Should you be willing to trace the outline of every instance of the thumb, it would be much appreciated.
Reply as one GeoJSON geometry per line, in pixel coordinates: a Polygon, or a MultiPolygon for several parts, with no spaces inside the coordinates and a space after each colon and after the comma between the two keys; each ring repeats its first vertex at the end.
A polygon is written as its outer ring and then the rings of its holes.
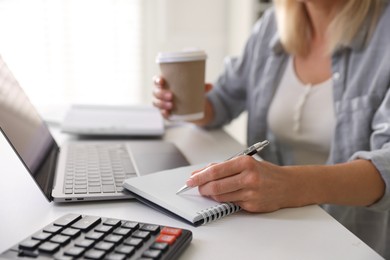
{"type": "Polygon", "coordinates": [[[213,87],[214,86],[210,83],[205,83],[205,91],[206,93],[210,91],[213,87]]]}

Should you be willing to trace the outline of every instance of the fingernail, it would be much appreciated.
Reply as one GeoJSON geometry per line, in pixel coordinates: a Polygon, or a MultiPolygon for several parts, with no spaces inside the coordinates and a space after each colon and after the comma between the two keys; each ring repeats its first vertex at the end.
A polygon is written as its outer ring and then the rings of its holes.
{"type": "Polygon", "coordinates": [[[186,185],[190,187],[194,187],[195,185],[195,184],[192,178],[191,178],[186,181],[186,185]]]}
{"type": "Polygon", "coordinates": [[[162,79],[159,77],[157,77],[154,82],[156,86],[157,85],[159,87],[164,87],[162,86],[163,82],[162,79]]]}

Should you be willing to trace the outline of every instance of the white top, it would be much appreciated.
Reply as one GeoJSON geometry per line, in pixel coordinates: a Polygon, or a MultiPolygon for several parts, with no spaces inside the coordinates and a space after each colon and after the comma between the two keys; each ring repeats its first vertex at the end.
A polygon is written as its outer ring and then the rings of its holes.
{"type": "Polygon", "coordinates": [[[285,72],[270,107],[268,114],[268,124],[277,141],[283,143],[292,153],[294,159],[293,164],[324,164],[327,160],[329,154],[333,131],[335,124],[335,118],[333,104],[333,91],[331,78],[319,84],[314,85],[302,83],[296,74],[293,63],[293,59],[291,57],[287,64],[285,72]]]}

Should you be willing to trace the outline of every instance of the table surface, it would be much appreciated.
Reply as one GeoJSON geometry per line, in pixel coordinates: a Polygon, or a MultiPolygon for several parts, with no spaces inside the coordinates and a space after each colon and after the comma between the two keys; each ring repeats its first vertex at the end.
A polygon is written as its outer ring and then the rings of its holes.
{"type": "MultiPolygon", "coordinates": [[[[0,135],[0,164],[2,168],[1,174],[4,180],[0,182],[0,252],[2,252],[57,218],[67,213],[75,213],[138,221],[185,228],[193,231],[193,239],[190,245],[182,255],[182,259],[353,259],[382,259],[379,255],[335,220],[318,206],[314,205],[300,208],[284,209],[272,213],[260,214],[253,214],[242,211],[203,226],[195,227],[170,217],[146,206],[135,200],[91,202],[78,202],[57,204],[48,202],[38,188],[3,136],[0,135]]],[[[207,131],[189,124],[168,126],[163,139],[173,141],[182,151],[192,164],[220,161],[226,159],[244,147],[222,130],[207,131]]],[[[68,138],[58,131],[52,131],[59,144],[68,138]]]]}

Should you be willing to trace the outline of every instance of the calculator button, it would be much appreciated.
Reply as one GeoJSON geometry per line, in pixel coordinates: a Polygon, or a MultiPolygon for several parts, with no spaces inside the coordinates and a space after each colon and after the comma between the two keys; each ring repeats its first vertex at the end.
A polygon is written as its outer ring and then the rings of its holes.
{"type": "Polygon", "coordinates": [[[32,250],[36,248],[37,248],[37,247],[41,242],[42,241],[32,239],[28,239],[24,241],[19,244],[19,248],[21,249],[25,249],[32,250]]]}
{"type": "Polygon", "coordinates": [[[85,253],[84,257],[87,259],[102,259],[105,254],[105,251],[97,250],[92,249],[85,253]]]}
{"type": "Polygon", "coordinates": [[[60,247],[60,245],[56,243],[46,242],[45,242],[38,247],[39,251],[40,251],[48,253],[53,253],[57,251],[60,247]]]}
{"type": "Polygon", "coordinates": [[[78,247],[72,247],[68,249],[64,252],[65,255],[75,257],[79,257],[84,253],[85,249],[86,248],[78,247]]]}
{"type": "Polygon", "coordinates": [[[156,242],[152,244],[151,247],[152,249],[161,250],[162,252],[166,252],[164,251],[168,250],[169,246],[167,243],[156,242]]]}
{"type": "Polygon", "coordinates": [[[94,230],[97,232],[107,233],[111,231],[114,228],[111,226],[105,225],[101,225],[96,228],[94,230]]]}
{"type": "Polygon", "coordinates": [[[122,226],[123,228],[136,229],[139,227],[139,223],[130,221],[127,221],[123,223],[122,226]]]}
{"type": "Polygon", "coordinates": [[[103,225],[107,225],[116,227],[120,225],[121,223],[121,221],[119,220],[113,219],[109,219],[105,221],[104,221],[103,225]]]}
{"type": "Polygon", "coordinates": [[[52,236],[52,234],[51,233],[41,232],[42,233],[38,233],[32,236],[33,239],[44,241],[45,240],[52,236]]]}
{"type": "Polygon", "coordinates": [[[60,233],[63,235],[68,236],[72,238],[74,238],[80,235],[81,231],[80,233],[80,230],[71,228],[67,228],[60,233]]]}
{"type": "Polygon", "coordinates": [[[85,231],[90,229],[101,221],[101,217],[87,216],[79,220],[70,227],[78,229],[85,231]]]}
{"type": "Polygon", "coordinates": [[[113,234],[120,235],[124,237],[129,237],[127,236],[131,235],[132,231],[133,230],[125,228],[119,227],[113,231],[113,234]]]}
{"type": "Polygon", "coordinates": [[[137,230],[138,231],[136,231],[131,235],[134,237],[140,238],[144,240],[145,240],[149,239],[150,235],[150,232],[137,230]]]}
{"type": "Polygon", "coordinates": [[[113,249],[115,245],[112,243],[106,242],[100,241],[102,242],[97,243],[94,248],[100,250],[107,251],[111,251],[113,249]]]}
{"type": "Polygon", "coordinates": [[[75,246],[84,248],[88,248],[92,247],[92,246],[95,242],[94,240],[86,239],[84,240],[82,240],[75,243],[75,246]]]}
{"type": "Polygon", "coordinates": [[[122,260],[126,259],[126,255],[123,254],[119,254],[113,253],[105,257],[106,260],[122,260]]]}
{"type": "Polygon", "coordinates": [[[158,259],[161,255],[162,254],[161,251],[157,250],[148,249],[150,250],[146,250],[142,255],[144,257],[155,259],[158,259]]]}
{"type": "Polygon", "coordinates": [[[75,214],[68,214],[60,218],[54,222],[54,225],[59,226],[67,226],[71,224],[80,219],[81,219],[81,215],[75,214]]]}
{"type": "Polygon", "coordinates": [[[115,248],[115,252],[120,254],[124,254],[128,256],[132,255],[134,253],[135,249],[135,247],[133,246],[128,246],[125,245],[121,246],[116,249],[115,248]]]}
{"type": "Polygon", "coordinates": [[[104,233],[96,232],[95,231],[88,233],[85,237],[85,238],[93,240],[99,240],[104,237],[104,233]]]}
{"type": "Polygon", "coordinates": [[[108,235],[104,238],[104,241],[109,242],[116,244],[120,244],[118,243],[122,242],[123,238],[123,236],[112,234],[108,235]]]}
{"type": "Polygon", "coordinates": [[[138,238],[131,238],[133,237],[126,239],[124,242],[124,244],[136,247],[137,248],[141,247],[142,243],[143,245],[143,240],[138,238]]]}
{"type": "Polygon", "coordinates": [[[62,229],[62,227],[58,226],[51,225],[46,227],[42,230],[45,232],[54,234],[60,232],[62,229]]]}
{"type": "Polygon", "coordinates": [[[169,227],[164,227],[161,231],[160,233],[168,235],[172,235],[176,237],[179,237],[182,233],[182,229],[169,227]]]}
{"type": "Polygon", "coordinates": [[[140,229],[141,230],[148,231],[152,233],[153,234],[157,233],[160,229],[160,227],[158,225],[147,224],[143,225],[140,229]]]}
{"type": "Polygon", "coordinates": [[[66,245],[64,244],[70,243],[68,242],[72,239],[68,236],[60,235],[56,235],[50,239],[50,242],[56,243],[62,245],[66,245]]]}
{"type": "Polygon", "coordinates": [[[156,238],[156,242],[166,243],[170,245],[171,245],[176,241],[176,237],[174,236],[162,234],[161,234],[156,238]]]}

